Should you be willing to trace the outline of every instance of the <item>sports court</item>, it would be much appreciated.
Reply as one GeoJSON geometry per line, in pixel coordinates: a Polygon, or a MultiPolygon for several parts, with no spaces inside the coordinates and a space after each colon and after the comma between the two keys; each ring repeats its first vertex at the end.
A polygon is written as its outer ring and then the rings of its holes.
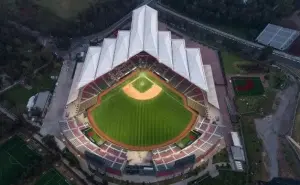
{"type": "Polygon", "coordinates": [[[35,184],[36,185],[71,185],[58,171],[54,169],[51,169],[48,171],[39,178],[35,184]]]}
{"type": "Polygon", "coordinates": [[[262,83],[260,77],[233,77],[231,78],[233,87],[236,95],[239,96],[256,96],[264,94],[264,88],[262,83]]]}
{"type": "Polygon", "coordinates": [[[6,142],[0,146],[0,184],[3,185],[8,185],[16,183],[20,178],[24,172],[26,172],[28,168],[30,168],[35,164],[40,162],[41,161],[41,157],[29,148],[26,144],[20,137],[16,136],[14,136],[6,142]]]}
{"type": "Polygon", "coordinates": [[[184,97],[174,90],[166,86],[163,81],[159,79],[150,72],[140,72],[106,93],[99,96],[99,104],[89,110],[89,117],[91,124],[95,126],[94,130],[103,138],[115,143],[119,144],[127,148],[134,147],[141,147],[154,146],[169,142],[175,142],[185,136],[190,131],[186,131],[193,123],[194,113],[186,104],[184,97]],[[133,95],[131,90],[126,89],[127,85],[130,88],[134,88],[137,93],[133,95]],[[136,97],[147,96],[147,98],[141,99],[136,97]]]}

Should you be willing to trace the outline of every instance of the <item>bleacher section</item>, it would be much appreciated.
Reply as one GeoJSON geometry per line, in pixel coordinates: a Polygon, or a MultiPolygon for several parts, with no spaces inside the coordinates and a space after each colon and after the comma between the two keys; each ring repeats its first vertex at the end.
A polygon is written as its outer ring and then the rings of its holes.
{"type": "Polygon", "coordinates": [[[212,124],[207,119],[203,118],[199,118],[196,124],[195,130],[202,134],[197,140],[187,147],[181,150],[177,147],[173,145],[153,151],[153,161],[158,172],[172,170],[176,161],[195,154],[198,157],[207,155],[211,150],[217,146],[222,137],[221,133],[222,128],[220,126],[212,124]]]}
{"type": "Polygon", "coordinates": [[[82,154],[89,152],[99,157],[99,160],[102,160],[105,165],[106,163],[106,167],[115,170],[119,170],[119,171],[123,168],[125,164],[127,159],[126,155],[127,151],[126,150],[107,142],[99,146],[96,145],[89,140],[89,139],[80,131],[89,127],[89,123],[83,123],[79,122],[73,118],[68,120],[66,121],[68,122],[60,122],[60,127],[64,135],[71,144],[82,154]]]}

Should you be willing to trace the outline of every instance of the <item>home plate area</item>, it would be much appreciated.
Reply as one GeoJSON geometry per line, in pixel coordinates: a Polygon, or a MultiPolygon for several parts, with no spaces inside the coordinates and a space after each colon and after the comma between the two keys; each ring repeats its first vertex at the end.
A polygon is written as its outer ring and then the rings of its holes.
{"type": "Polygon", "coordinates": [[[134,99],[139,100],[148,100],[152,99],[156,97],[161,93],[162,89],[161,87],[157,85],[149,79],[146,77],[142,76],[129,83],[123,87],[123,92],[128,96],[134,99]]]}

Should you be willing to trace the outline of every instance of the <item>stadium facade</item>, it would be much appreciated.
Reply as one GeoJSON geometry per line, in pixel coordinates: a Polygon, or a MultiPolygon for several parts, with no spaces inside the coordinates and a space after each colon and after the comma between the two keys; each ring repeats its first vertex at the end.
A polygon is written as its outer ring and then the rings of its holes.
{"type": "Polygon", "coordinates": [[[66,108],[66,116],[64,121],[60,122],[61,130],[71,151],[76,153],[83,166],[86,164],[88,173],[114,175],[114,177],[124,179],[131,175],[141,175],[150,176],[154,178],[161,177],[169,178],[177,174],[181,174],[186,171],[194,168],[204,163],[217,152],[225,146],[222,134],[222,127],[214,121],[220,119],[212,116],[210,110],[219,110],[219,105],[214,82],[212,70],[210,65],[203,65],[200,48],[187,48],[184,39],[172,39],[172,34],[168,31],[159,31],[158,26],[158,12],[150,7],[143,6],[133,11],[132,17],[131,30],[118,31],[117,38],[107,38],[103,40],[102,46],[89,47],[83,64],[78,64],[75,73],[66,108]],[[200,137],[188,146],[184,148],[180,148],[174,144],[169,145],[162,148],[158,148],[152,151],[144,151],[146,160],[139,164],[132,165],[132,156],[136,155],[136,151],[131,151],[121,146],[116,145],[107,141],[97,145],[90,141],[81,131],[90,126],[86,113],[87,109],[96,104],[98,95],[105,90],[115,85],[118,81],[137,69],[146,69],[156,74],[186,97],[189,106],[197,112],[198,116],[193,130],[202,133],[200,137]]]}

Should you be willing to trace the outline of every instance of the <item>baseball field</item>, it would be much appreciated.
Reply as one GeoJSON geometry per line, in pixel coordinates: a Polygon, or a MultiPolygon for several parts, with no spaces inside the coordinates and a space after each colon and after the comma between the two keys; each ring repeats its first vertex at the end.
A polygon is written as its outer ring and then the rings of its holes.
{"type": "Polygon", "coordinates": [[[103,138],[109,141],[127,148],[138,150],[147,149],[174,143],[187,135],[191,129],[196,117],[194,112],[186,105],[186,101],[182,95],[177,92],[152,73],[143,71],[135,73],[130,75],[117,85],[103,93],[99,96],[97,105],[88,110],[89,119],[94,130],[103,138]]]}

